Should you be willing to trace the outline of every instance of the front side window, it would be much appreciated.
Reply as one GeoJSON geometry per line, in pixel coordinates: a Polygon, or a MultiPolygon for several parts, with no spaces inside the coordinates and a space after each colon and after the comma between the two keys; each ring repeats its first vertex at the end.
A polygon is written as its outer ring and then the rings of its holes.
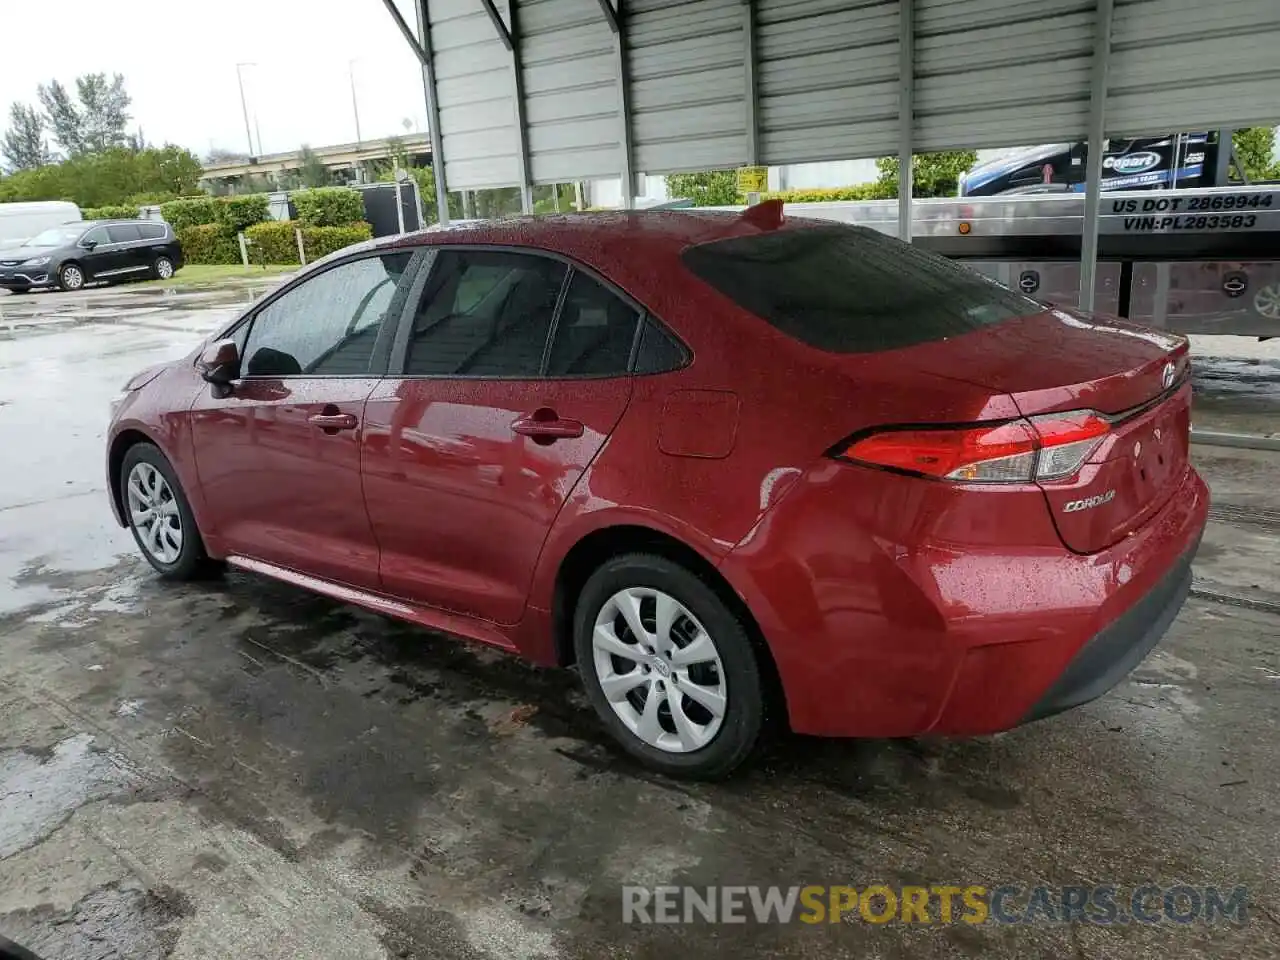
{"type": "Polygon", "coordinates": [[[836,353],[859,353],[891,349],[944,339],[1045,309],[1037,302],[994,284],[972,270],[867,228],[836,225],[790,228],[698,244],[684,250],[682,260],[693,273],[744,308],[789,335],[815,348],[836,353]]]}
{"type": "Polygon", "coordinates": [[[580,270],[574,272],[557,321],[547,369],[547,376],[558,377],[625,375],[627,371],[639,316],[639,312],[580,270]]]}
{"type": "Polygon", "coordinates": [[[552,320],[567,268],[561,262],[544,257],[498,251],[441,250],[414,316],[406,353],[405,374],[411,376],[458,376],[528,378],[538,377],[552,320]]]}
{"type": "Polygon", "coordinates": [[[261,309],[252,321],[244,349],[244,376],[369,376],[378,333],[384,323],[394,322],[405,299],[407,272],[412,253],[402,252],[359,259],[335,266],[301,283],[261,309]]]}
{"type": "Polygon", "coordinates": [[[106,228],[99,226],[88,231],[80,241],[82,246],[87,246],[91,244],[100,245],[109,242],[109,238],[106,228]]]}
{"type": "Polygon", "coordinates": [[[81,225],[47,228],[46,229],[25,242],[24,246],[56,247],[78,242],[84,229],[81,225]]]}

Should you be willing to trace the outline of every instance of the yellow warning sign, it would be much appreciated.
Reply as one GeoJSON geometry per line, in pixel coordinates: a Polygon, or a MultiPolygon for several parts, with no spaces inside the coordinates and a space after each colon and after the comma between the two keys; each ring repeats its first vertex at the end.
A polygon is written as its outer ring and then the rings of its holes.
{"type": "Polygon", "coordinates": [[[764,166],[746,166],[736,169],[736,183],[738,192],[742,194],[763,192],[767,190],[768,184],[768,168],[764,166]]]}

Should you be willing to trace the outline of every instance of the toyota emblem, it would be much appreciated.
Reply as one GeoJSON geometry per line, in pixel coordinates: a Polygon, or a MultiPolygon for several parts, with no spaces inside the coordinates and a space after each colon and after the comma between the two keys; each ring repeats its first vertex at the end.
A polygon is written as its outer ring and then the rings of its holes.
{"type": "Polygon", "coordinates": [[[1167,390],[1173,385],[1175,378],[1175,368],[1172,362],[1164,364],[1162,375],[1162,382],[1163,388],[1167,390]]]}

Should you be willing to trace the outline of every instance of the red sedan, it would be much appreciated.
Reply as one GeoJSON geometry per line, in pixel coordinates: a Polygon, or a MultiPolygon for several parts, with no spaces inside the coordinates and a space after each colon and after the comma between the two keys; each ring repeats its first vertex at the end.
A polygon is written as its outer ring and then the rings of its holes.
{"type": "Polygon", "coordinates": [[[161,575],[187,579],[224,562],[552,665],[576,664],[602,722],[630,754],[667,773],[707,777],[727,774],[751,755],[772,715],[803,733],[842,736],[975,735],[1006,729],[1096,698],[1123,678],[1161,638],[1184,601],[1208,506],[1207,488],[1189,464],[1189,357],[1185,339],[1035,302],[956,265],[864,228],[792,219],[768,203],[741,215],[660,212],[503,221],[353,247],[301,273],[184,359],[135,376],[114,410],[107,455],[112,507],[161,575]]]}

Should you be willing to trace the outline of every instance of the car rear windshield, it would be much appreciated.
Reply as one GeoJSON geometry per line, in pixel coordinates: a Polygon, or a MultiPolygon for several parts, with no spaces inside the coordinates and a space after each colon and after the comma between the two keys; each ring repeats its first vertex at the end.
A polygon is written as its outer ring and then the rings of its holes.
{"type": "Polygon", "coordinates": [[[691,246],[682,253],[683,262],[695,275],[783,332],[811,346],[835,353],[873,352],[944,339],[1045,309],[1041,304],[1001,286],[971,270],[867,228],[835,224],[785,229],[691,246]]]}

